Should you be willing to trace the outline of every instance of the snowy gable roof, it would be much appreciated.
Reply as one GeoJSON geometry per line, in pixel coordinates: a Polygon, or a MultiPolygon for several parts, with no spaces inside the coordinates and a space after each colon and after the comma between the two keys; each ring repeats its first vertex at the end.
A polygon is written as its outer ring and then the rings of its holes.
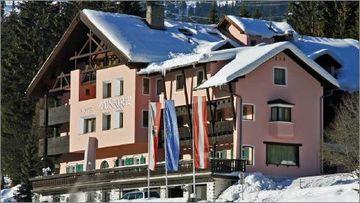
{"type": "Polygon", "coordinates": [[[338,70],[337,74],[337,78],[341,89],[349,91],[355,91],[359,89],[359,43],[357,40],[349,39],[342,39],[324,38],[318,37],[304,36],[299,38],[293,42],[296,46],[306,54],[309,58],[314,59],[324,54],[328,54],[334,58],[342,67],[338,70]]]}
{"type": "Polygon", "coordinates": [[[290,25],[286,22],[278,22],[265,20],[249,18],[239,17],[240,16],[227,15],[226,17],[232,21],[234,23],[246,33],[251,35],[255,35],[260,36],[264,38],[270,38],[275,36],[282,35],[286,34],[289,30],[294,32],[294,30],[291,25],[290,25]]]}
{"type": "Polygon", "coordinates": [[[206,81],[195,89],[202,89],[212,87],[220,86],[228,83],[239,77],[246,75],[277,54],[287,49],[291,50],[293,53],[303,61],[312,69],[319,75],[333,85],[339,87],[339,85],[335,78],[334,78],[321,67],[314,61],[305,55],[296,47],[292,43],[288,42],[280,42],[271,44],[259,46],[238,48],[235,59],[233,60],[222,68],[213,76],[206,81]]]}
{"type": "Polygon", "coordinates": [[[195,53],[200,46],[202,48],[213,45],[225,39],[218,33],[214,25],[206,25],[166,20],[165,23],[165,30],[150,29],[144,20],[139,17],[122,14],[97,11],[85,9],[82,11],[90,21],[123,53],[124,53],[131,62],[139,62],[146,63],[166,60],[177,54],[186,54],[195,53]]]}

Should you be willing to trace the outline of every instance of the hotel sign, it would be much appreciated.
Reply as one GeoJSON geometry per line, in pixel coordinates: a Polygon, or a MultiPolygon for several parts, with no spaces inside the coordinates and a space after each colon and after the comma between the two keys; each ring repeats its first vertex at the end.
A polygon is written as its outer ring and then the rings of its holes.
{"type": "Polygon", "coordinates": [[[104,100],[99,104],[99,109],[102,111],[122,110],[123,110],[125,106],[127,106],[131,104],[131,96],[125,96],[127,97],[112,98],[104,100]]]}

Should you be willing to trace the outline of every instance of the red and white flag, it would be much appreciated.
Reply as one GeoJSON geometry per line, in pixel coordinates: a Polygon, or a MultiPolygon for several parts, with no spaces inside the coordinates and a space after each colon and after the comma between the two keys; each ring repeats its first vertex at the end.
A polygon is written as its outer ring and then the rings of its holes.
{"type": "Polygon", "coordinates": [[[209,163],[209,144],[208,139],[207,116],[206,96],[201,97],[197,96],[193,96],[193,110],[194,130],[195,162],[195,167],[199,169],[204,169],[208,167],[209,163]]]}
{"type": "Polygon", "coordinates": [[[156,166],[158,149],[158,145],[160,128],[161,108],[161,103],[157,102],[150,102],[149,105],[149,112],[148,117],[149,115],[148,123],[149,121],[148,130],[148,148],[149,162],[148,166],[150,170],[154,171],[156,166]]]}

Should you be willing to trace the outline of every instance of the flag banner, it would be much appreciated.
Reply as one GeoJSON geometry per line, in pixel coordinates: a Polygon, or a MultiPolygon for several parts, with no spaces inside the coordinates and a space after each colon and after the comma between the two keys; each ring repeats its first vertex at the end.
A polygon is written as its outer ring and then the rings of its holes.
{"type": "Polygon", "coordinates": [[[193,118],[194,130],[193,130],[195,154],[195,167],[199,169],[204,169],[208,167],[209,165],[209,144],[208,139],[207,116],[206,96],[201,97],[195,96],[193,98],[193,118]]]}
{"type": "Polygon", "coordinates": [[[149,115],[148,123],[149,121],[148,130],[148,146],[149,162],[148,166],[150,170],[154,171],[156,166],[157,161],[158,147],[159,136],[160,128],[161,108],[161,104],[158,102],[150,102],[149,105],[149,112],[148,117],[149,115]]]}
{"type": "Polygon", "coordinates": [[[165,104],[164,111],[164,125],[166,137],[166,166],[168,171],[178,171],[179,156],[180,152],[179,135],[177,122],[177,118],[175,110],[174,101],[172,100],[165,100],[164,103],[165,104]]]}

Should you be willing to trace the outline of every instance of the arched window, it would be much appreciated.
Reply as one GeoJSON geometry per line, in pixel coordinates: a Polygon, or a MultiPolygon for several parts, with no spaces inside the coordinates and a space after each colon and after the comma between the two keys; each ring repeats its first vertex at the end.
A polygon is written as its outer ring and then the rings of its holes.
{"type": "Polygon", "coordinates": [[[104,169],[109,168],[109,166],[108,162],[104,160],[104,161],[101,162],[100,169],[104,169]]]}

